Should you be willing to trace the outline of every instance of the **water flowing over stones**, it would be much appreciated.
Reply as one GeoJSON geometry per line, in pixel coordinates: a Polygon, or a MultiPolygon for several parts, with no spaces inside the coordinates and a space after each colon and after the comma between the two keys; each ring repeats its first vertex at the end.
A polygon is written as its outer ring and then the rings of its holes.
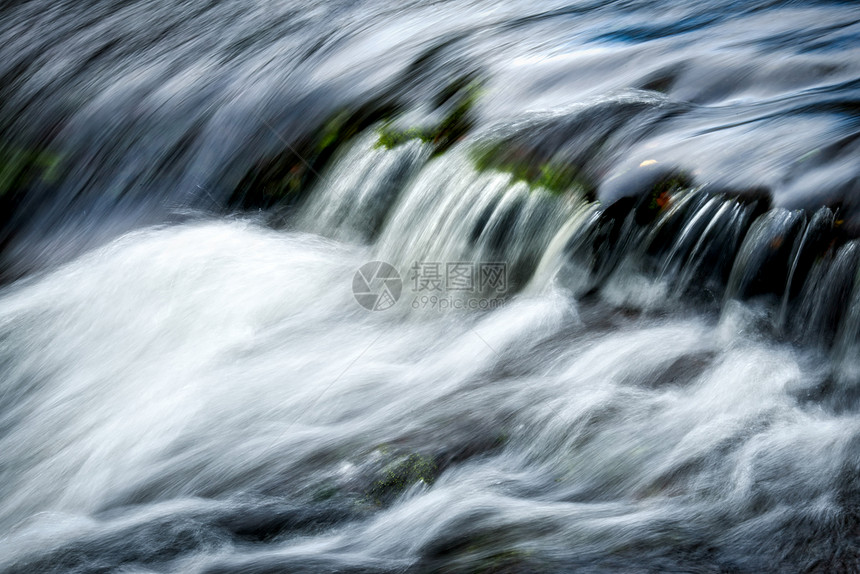
{"type": "Polygon", "coordinates": [[[851,3],[535,2],[211,2],[34,0],[0,7],[0,282],[0,573],[190,573],[855,572],[860,562],[860,261],[857,11],[851,3]],[[447,267],[477,273],[475,284],[445,283],[447,267]],[[443,275],[419,281],[425,267],[443,275]]]}

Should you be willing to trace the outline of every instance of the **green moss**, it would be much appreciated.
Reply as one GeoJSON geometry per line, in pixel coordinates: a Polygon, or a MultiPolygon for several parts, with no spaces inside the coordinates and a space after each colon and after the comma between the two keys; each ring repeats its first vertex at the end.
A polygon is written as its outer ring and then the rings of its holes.
{"type": "Polygon", "coordinates": [[[341,137],[341,133],[348,118],[346,112],[339,112],[324,125],[317,147],[317,152],[321,152],[330,147],[336,144],[341,137]]]}
{"type": "Polygon", "coordinates": [[[381,478],[374,482],[367,494],[369,499],[379,506],[389,503],[408,488],[416,483],[422,482],[430,486],[434,483],[438,474],[438,467],[432,458],[413,453],[390,464],[383,469],[381,478]]]}
{"type": "Polygon", "coordinates": [[[455,102],[451,110],[445,117],[432,135],[435,155],[443,153],[455,143],[464,137],[473,127],[475,122],[474,113],[474,108],[482,92],[481,84],[476,80],[470,83],[460,91],[458,96],[454,96],[455,102]]]}
{"type": "Polygon", "coordinates": [[[43,150],[8,149],[0,152],[0,196],[16,193],[41,182],[50,184],[57,182],[60,163],[60,157],[56,154],[43,150]]]}
{"type": "Polygon", "coordinates": [[[571,166],[558,163],[548,162],[540,166],[540,175],[536,181],[532,184],[533,186],[542,187],[554,193],[560,194],[573,189],[585,190],[588,186],[578,170],[571,166]]]}
{"type": "Polygon", "coordinates": [[[386,122],[378,131],[379,135],[378,141],[375,147],[383,147],[387,149],[392,149],[412,140],[420,140],[426,143],[432,142],[432,133],[427,130],[419,128],[411,128],[405,131],[394,129],[390,122],[386,122]]]}
{"type": "Polygon", "coordinates": [[[438,126],[400,130],[394,128],[392,122],[399,110],[399,105],[390,100],[378,99],[354,109],[345,107],[328,117],[318,129],[297,139],[274,153],[266,155],[249,168],[234,189],[228,201],[229,206],[266,209],[276,204],[289,204],[301,199],[306,191],[312,187],[325,167],[340,147],[371,126],[381,123],[377,146],[390,149],[416,139],[432,145],[434,155],[442,153],[463,137],[474,124],[473,109],[480,92],[480,83],[471,76],[463,76],[451,83],[439,96],[436,103],[450,108],[438,126]]]}
{"type": "Polygon", "coordinates": [[[539,162],[528,154],[519,151],[513,144],[506,142],[497,142],[480,146],[473,150],[472,158],[477,171],[497,171],[511,174],[513,181],[526,183],[532,189],[541,188],[556,194],[560,194],[572,191],[578,191],[584,194],[587,199],[594,199],[595,188],[576,166],[552,160],[539,162]]]}
{"type": "Polygon", "coordinates": [[[346,109],[342,109],[331,116],[324,124],[315,140],[315,155],[323,155],[330,151],[351,140],[361,132],[372,124],[382,120],[387,122],[393,113],[394,108],[390,106],[381,106],[376,109],[370,107],[366,109],[361,109],[353,113],[346,109]]]}
{"type": "Polygon", "coordinates": [[[390,103],[372,102],[352,111],[344,108],[334,113],[321,123],[320,128],[287,145],[275,153],[264,156],[247,170],[228,200],[228,205],[244,208],[268,208],[276,204],[289,204],[300,200],[303,196],[316,182],[328,163],[340,147],[352,140],[355,136],[372,125],[392,117],[397,108],[390,103]]]}
{"type": "Polygon", "coordinates": [[[228,205],[233,207],[266,209],[277,204],[290,204],[300,200],[315,183],[328,163],[340,147],[371,126],[382,122],[376,146],[390,149],[416,139],[432,145],[434,154],[441,154],[464,136],[474,123],[473,108],[479,96],[480,85],[474,75],[460,77],[445,88],[436,101],[437,105],[451,107],[438,126],[426,128],[394,129],[392,122],[399,110],[399,105],[389,99],[377,99],[356,109],[344,107],[327,118],[318,129],[299,138],[274,153],[262,157],[246,171],[228,200],[228,205]]]}
{"type": "Polygon", "coordinates": [[[440,155],[465,136],[472,128],[475,122],[473,110],[481,94],[481,84],[476,80],[472,80],[466,83],[456,81],[443,92],[444,96],[440,97],[439,105],[450,104],[451,108],[437,126],[424,128],[418,127],[413,127],[406,130],[396,130],[389,121],[379,129],[379,139],[376,145],[390,150],[409,141],[418,140],[433,145],[433,155],[440,155]]]}

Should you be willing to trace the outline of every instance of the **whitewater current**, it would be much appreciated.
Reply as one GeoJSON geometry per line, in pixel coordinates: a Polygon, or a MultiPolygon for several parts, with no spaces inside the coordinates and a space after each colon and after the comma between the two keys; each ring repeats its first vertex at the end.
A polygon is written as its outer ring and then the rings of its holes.
{"type": "Polygon", "coordinates": [[[860,130],[860,12],[853,2],[527,1],[315,1],[31,0],[0,5],[0,403],[0,573],[263,573],[860,572],[860,130]]]}
{"type": "Polygon", "coordinates": [[[384,166],[425,158],[417,145],[387,152],[360,142],[340,162],[290,230],[272,230],[253,219],[204,219],[134,232],[53,271],[8,288],[0,301],[2,371],[0,465],[0,568],[10,572],[373,572],[692,571],[851,570],[858,559],[856,512],[860,421],[855,412],[819,398],[834,375],[826,352],[775,340],[763,307],[730,300],[719,313],[667,312],[649,302],[667,295],[659,280],[621,271],[603,300],[580,299],[562,271],[570,256],[556,246],[589,221],[589,207],[514,183],[503,175],[472,171],[457,152],[428,164],[385,209],[392,211],[377,240],[363,244],[311,233],[304,227],[321,226],[337,237],[359,232],[363,220],[337,210],[365,196],[343,196],[339,169],[383,171],[363,194],[385,189],[384,166]],[[516,224],[501,254],[508,262],[537,249],[540,261],[528,282],[489,311],[414,305],[422,296],[408,280],[412,260],[483,261],[489,248],[468,233],[494,196],[499,210],[519,196],[528,233],[518,237],[516,224]],[[404,286],[398,305],[383,311],[368,311],[355,300],[353,275],[364,263],[382,259],[403,270],[404,286]]]}

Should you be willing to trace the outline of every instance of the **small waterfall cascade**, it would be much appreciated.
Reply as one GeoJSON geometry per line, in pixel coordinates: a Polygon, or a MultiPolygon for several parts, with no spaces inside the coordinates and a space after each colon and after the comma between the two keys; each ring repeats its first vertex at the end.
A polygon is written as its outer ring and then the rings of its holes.
{"type": "Polygon", "coordinates": [[[299,227],[332,237],[370,242],[375,257],[396,266],[405,278],[416,263],[501,262],[507,265],[512,293],[526,289],[535,293],[551,284],[565,288],[578,297],[598,293],[615,304],[662,311],[692,303],[721,309],[734,300],[758,302],[766,307],[773,334],[800,342],[840,347],[842,356],[857,340],[858,242],[842,236],[836,214],[825,206],[813,213],[769,207],[763,198],[709,191],[708,186],[680,187],[640,197],[626,197],[608,206],[586,200],[580,189],[560,194],[515,178],[505,171],[476,169],[468,141],[435,158],[429,146],[415,139],[391,150],[379,145],[374,130],[359,138],[332,166],[296,218],[299,227]]]}

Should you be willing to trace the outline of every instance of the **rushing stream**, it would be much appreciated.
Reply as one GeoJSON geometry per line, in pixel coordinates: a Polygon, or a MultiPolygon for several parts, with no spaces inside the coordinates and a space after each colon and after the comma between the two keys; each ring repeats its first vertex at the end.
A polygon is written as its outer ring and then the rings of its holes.
{"type": "Polygon", "coordinates": [[[852,2],[487,2],[62,0],[30,0],[0,7],[0,272],[0,573],[549,572],[860,572],[860,31],[860,10],[852,2]]]}

